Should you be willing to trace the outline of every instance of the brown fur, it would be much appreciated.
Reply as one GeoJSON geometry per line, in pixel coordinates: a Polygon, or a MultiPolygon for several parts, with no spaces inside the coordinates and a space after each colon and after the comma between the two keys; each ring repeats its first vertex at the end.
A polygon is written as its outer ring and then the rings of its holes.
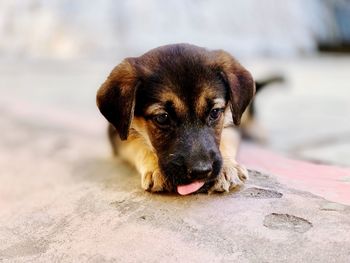
{"type": "Polygon", "coordinates": [[[223,51],[212,51],[186,44],[178,44],[156,48],[137,58],[127,58],[113,70],[97,93],[97,104],[101,112],[112,125],[109,132],[114,151],[137,168],[141,175],[141,184],[144,189],[152,191],[174,191],[177,185],[187,184],[201,179],[205,184],[200,191],[225,191],[242,184],[247,177],[247,171],[235,162],[235,155],[238,145],[238,135],[228,123],[239,124],[242,115],[252,98],[255,91],[254,82],[249,72],[245,69],[230,55],[223,51]]]}

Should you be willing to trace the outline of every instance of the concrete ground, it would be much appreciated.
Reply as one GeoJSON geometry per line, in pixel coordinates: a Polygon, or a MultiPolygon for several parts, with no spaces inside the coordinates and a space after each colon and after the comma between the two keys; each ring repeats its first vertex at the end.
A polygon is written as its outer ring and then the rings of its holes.
{"type": "Polygon", "coordinates": [[[287,75],[288,85],[268,89],[257,97],[259,117],[267,132],[269,140],[263,153],[254,146],[242,145],[240,160],[250,168],[250,180],[242,190],[228,194],[179,196],[166,194],[151,194],[141,190],[139,179],[134,169],[112,157],[105,135],[105,122],[94,106],[94,93],[112,67],[112,62],[84,62],[64,63],[52,62],[0,63],[1,94],[0,105],[0,262],[255,262],[350,262],[350,196],[345,194],[342,199],[337,198],[338,185],[330,184],[332,173],[325,176],[320,172],[320,182],[314,171],[341,171],[343,177],[337,181],[345,189],[349,188],[350,144],[350,106],[349,86],[350,58],[336,57],[324,57],[299,60],[270,61],[251,61],[246,63],[258,77],[275,70],[287,75]],[[287,158],[310,160],[344,167],[318,166],[291,161],[287,158]],[[286,163],[288,168],[280,169],[286,163]],[[299,167],[304,169],[301,175],[299,167]]]}

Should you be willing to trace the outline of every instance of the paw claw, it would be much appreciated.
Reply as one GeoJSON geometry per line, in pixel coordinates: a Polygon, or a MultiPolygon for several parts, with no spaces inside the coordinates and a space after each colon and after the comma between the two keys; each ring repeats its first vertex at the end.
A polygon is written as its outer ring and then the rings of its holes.
{"type": "Polygon", "coordinates": [[[154,192],[158,192],[163,191],[165,187],[164,183],[165,183],[162,175],[159,170],[154,170],[156,171],[151,171],[147,172],[142,176],[142,180],[141,184],[143,189],[147,191],[154,192]]]}
{"type": "Polygon", "coordinates": [[[210,193],[215,192],[228,192],[233,189],[236,188],[241,187],[247,179],[248,177],[248,173],[247,169],[237,164],[233,164],[227,165],[227,164],[223,167],[222,171],[213,187],[209,190],[210,193]]]}

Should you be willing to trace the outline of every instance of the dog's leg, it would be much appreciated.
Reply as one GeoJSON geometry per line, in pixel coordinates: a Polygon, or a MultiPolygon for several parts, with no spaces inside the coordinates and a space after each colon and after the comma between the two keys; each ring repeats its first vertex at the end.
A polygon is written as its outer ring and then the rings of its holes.
{"type": "Polygon", "coordinates": [[[208,192],[227,192],[232,189],[243,185],[245,180],[249,177],[246,168],[238,164],[235,160],[240,140],[240,136],[238,132],[232,127],[228,127],[223,129],[221,142],[220,146],[220,150],[222,155],[223,161],[223,166],[220,174],[217,180],[214,185],[208,192]]]}
{"type": "Polygon", "coordinates": [[[142,188],[148,191],[155,192],[166,190],[166,182],[158,166],[158,161],[157,157],[153,151],[149,147],[142,137],[136,136],[131,135],[128,141],[121,141],[118,146],[118,152],[120,156],[131,164],[135,166],[137,170],[141,175],[141,184],[142,188]]]}

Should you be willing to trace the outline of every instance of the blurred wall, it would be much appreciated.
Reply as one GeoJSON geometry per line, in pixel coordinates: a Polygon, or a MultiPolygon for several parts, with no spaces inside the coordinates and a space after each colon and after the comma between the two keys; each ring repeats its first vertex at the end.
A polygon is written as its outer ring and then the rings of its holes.
{"type": "Polygon", "coordinates": [[[101,0],[97,1],[71,0],[0,0],[0,56],[4,58],[36,58],[40,57],[59,58],[101,58],[121,54],[126,55],[140,53],[153,47],[168,43],[183,42],[188,42],[212,48],[222,48],[242,56],[266,55],[283,56],[312,53],[316,50],[318,38],[327,38],[327,20],[331,19],[330,14],[325,11],[325,1],[319,0],[243,0],[165,0],[101,0]]]}

